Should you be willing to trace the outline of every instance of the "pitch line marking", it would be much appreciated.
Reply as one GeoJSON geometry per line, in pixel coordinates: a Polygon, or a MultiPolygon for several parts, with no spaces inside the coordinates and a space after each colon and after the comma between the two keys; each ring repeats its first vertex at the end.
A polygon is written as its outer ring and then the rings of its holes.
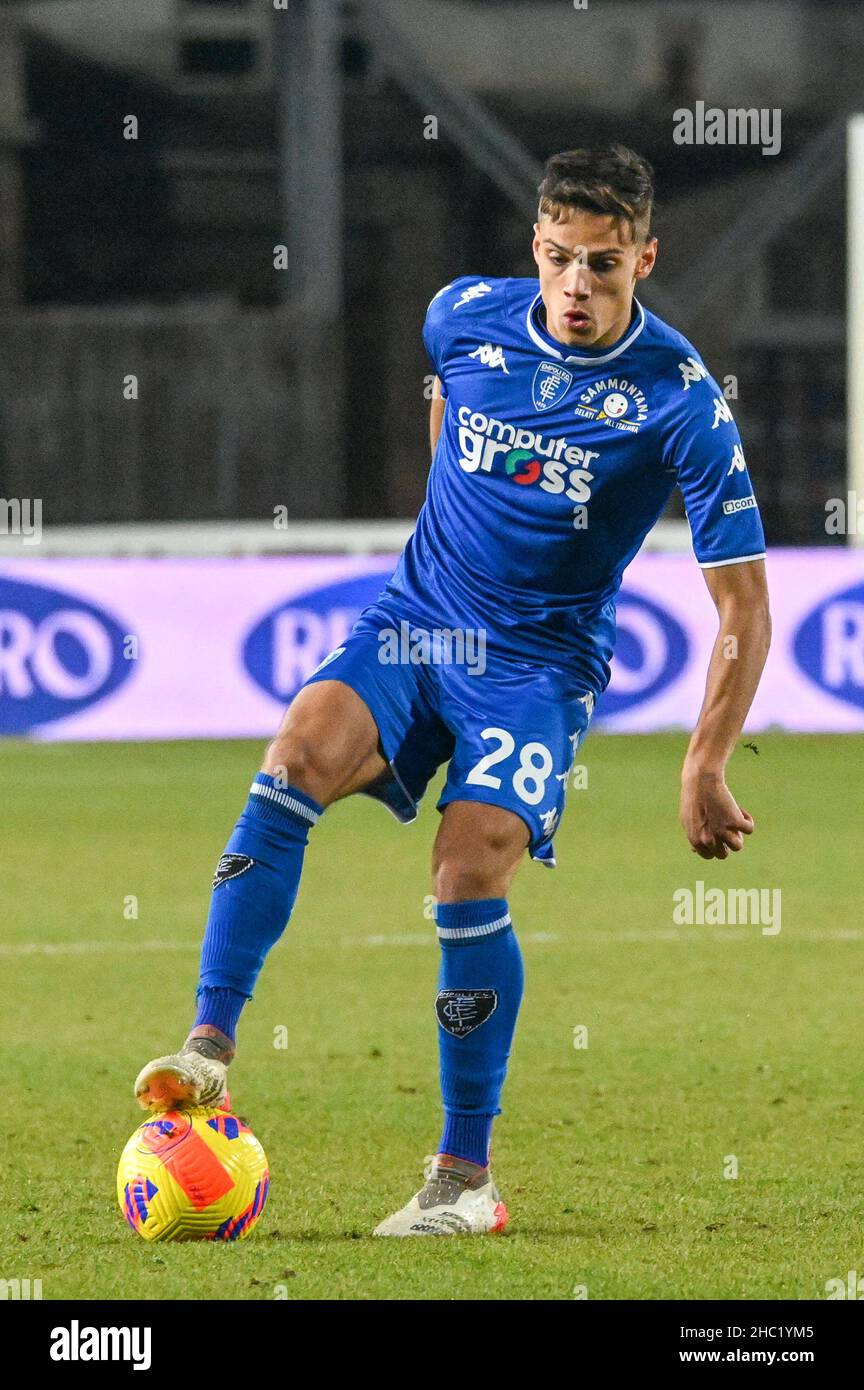
{"type": "MultiPolygon", "coordinates": [[[[42,942],[0,943],[0,958],[36,956],[57,957],[96,954],[119,954],[200,951],[200,941],[183,942],[146,939],[134,941],[87,941],[48,943],[42,942]]],[[[582,932],[576,929],[566,937],[568,944],[597,944],[675,942],[684,941],[737,942],[760,939],[751,927],[732,928],[710,927],[707,935],[704,928],[696,926],[687,928],[616,932],[582,932]]],[[[342,939],[341,946],[407,946],[436,944],[434,931],[421,934],[380,934],[342,939]]],[[[864,940],[864,928],[841,928],[820,932],[796,932],[784,930],[783,939],[806,943],[845,942],[856,943],[864,940]]],[[[521,933],[519,939],[526,944],[559,943],[563,938],[560,934],[546,932],[521,933]]],[[[304,932],[301,942],[307,944],[314,940],[313,932],[304,932]]]]}
{"type": "Polygon", "coordinates": [[[54,956],[82,955],[101,953],[131,953],[169,951],[200,951],[200,942],[179,942],[152,940],[124,941],[86,941],[53,943],[37,942],[0,944],[0,957],[44,955],[49,957],[54,956]]]}

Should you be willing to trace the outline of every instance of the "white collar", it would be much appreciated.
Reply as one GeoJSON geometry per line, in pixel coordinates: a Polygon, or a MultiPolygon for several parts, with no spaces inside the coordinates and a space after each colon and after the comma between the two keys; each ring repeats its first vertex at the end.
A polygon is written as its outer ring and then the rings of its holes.
{"type": "Polygon", "coordinates": [[[532,319],[533,311],[541,297],[539,290],[529,307],[526,319],[527,330],[533,342],[547,355],[551,355],[565,362],[581,365],[603,365],[623,353],[641,332],[645,324],[645,312],[638,300],[634,299],[638,312],[638,317],[630,332],[605,354],[587,356],[575,354],[567,355],[562,351],[552,346],[537,330],[532,319]]]}

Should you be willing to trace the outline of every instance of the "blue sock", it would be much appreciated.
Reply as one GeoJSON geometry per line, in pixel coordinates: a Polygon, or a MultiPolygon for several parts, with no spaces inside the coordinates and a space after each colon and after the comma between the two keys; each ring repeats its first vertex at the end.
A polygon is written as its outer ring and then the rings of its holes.
{"type": "Polygon", "coordinates": [[[506,899],[485,899],[438,905],[436,912],[437,931],[442,951],[437,1010],[442,1095],[445,1111],[445,1125],[438,1151],[486,1166],[494,1117],[501,1112],[499,1103],[524,984],[521,952],[514,933],[506,899]]]}
{"type": "Polygon", "coordinates": [[[209,1036],[213,1036],[212,1032],[214,1028],[233,1044],[235,1040],[237,1026],[239,1018],[248,996],[228,987],[199,985],[196,995],[198,1008],[192,1031],[199,1030],[199,1035],[203,1030],[203,1025],[207,1026],[209,1036]]]}
{"type": "Polygon", "coordinates": [[[284,930],[296,900],[309,828],[318,820],[324,809],[308,795],[294,788],[278,786],[272,777],[260,772],[254,779],[247,803],[217,867],[202,949],[196,1027],[207,1024],[219,1030],[233,1042],[240,1011],[252,994],[266,956],[284,930]]]}

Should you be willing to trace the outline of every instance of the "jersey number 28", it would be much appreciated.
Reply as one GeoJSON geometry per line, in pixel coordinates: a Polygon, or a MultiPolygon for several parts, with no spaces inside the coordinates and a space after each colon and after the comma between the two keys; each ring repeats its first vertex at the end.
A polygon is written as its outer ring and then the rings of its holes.
{"type": "MultiPolygon", "coordinates": [[[[545,786],[553,767],[553,758],[549,749],[540,742],[532,741],[524,744],[520,750],[519,765],[512,777],[512,784],[515,792],[526,804],[534,806],[543,800],[545,786]]],[[[501,728],[489,727],[480,732],[484,740],[497,740],[499,746],[481,758],[470,771],[466,779],[468,784],[490,787],[498,789],[503,784],[500,777],[490,774],[489,769],[510,757],[516,748],[516,742],[509,732],[501,728]]]]}

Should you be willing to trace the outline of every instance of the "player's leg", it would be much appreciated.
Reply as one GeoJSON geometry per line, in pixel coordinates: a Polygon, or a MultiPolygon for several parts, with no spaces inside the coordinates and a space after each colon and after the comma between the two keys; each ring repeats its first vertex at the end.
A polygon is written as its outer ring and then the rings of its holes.
{"type": "Polygon", "coordinates": [[[236,1027],[243,1006],[251,996],[267,954],[285,929],[296,899],[309,832],[327,805],[375,782],[389,767],[379,751],[379,731],[368,707],[354,689],[337,680],[323,680],[305,686],[291,704],[253,782],[249,797],[217,868],[202,948],[197,1017],[180,1053],[149,1062],[136,1079],[135,1092],[143,1108],[164,1109],[183,1102],[216,1103],[225,1098],[226,1067],[233,1056],[236,1027]]]}
{"type": "Polygon", "coordinates": [[[408,1235],[468,1233],[498,1230],[507,1218],[488,1169],[489,1137],[497,1113],[522,992],[522,963],[507,904],[510,882],[527,846],[533,858],[553,866],[552,839],[563,812],[571,765],[588,725],[594,698],[579,681],[552,667],[517,664],[489,654],[481,680],[457,665],[441,668],[437,712],[456,741],[439,807],[444,810],[434,855],[437,928],[442,954],[436,1005],[445,1128],[425,1186],[405,1208],[379,1226],[377,1235],[408,1235]]]}
{"type": "Polygon", "coordinates": [[[508,900],[509,887],[530,840],[526,822],[503,807],[471,801],[454,801],[445,807],[434,850],[433,863],[437,927],[441,956],[437,1001],[442,1091],[445,1121],[438,1152],[487,1167],[493,1118],[500,1110],[499,1103],[523,988],[522,958],[511,921],[508,900]]]}
{"type": "Polygon", "coordinates": [[[502,807],[475,801],[454,801],[445,806],[433,853],[433,878],[441,959],[437,1008],[444,1128],[438,1151],[422,1188],[403,1209],[377,1227],[377,1235],[470,1234],[503,1230],[508,1216],[489,1172],[489,1148],[493,1119],[500,1111],[500,1098],[523,989],[522,957],[511,923],[507,899],[510,885],[529,842],[529,827],[521,817],[502,807]]]}

